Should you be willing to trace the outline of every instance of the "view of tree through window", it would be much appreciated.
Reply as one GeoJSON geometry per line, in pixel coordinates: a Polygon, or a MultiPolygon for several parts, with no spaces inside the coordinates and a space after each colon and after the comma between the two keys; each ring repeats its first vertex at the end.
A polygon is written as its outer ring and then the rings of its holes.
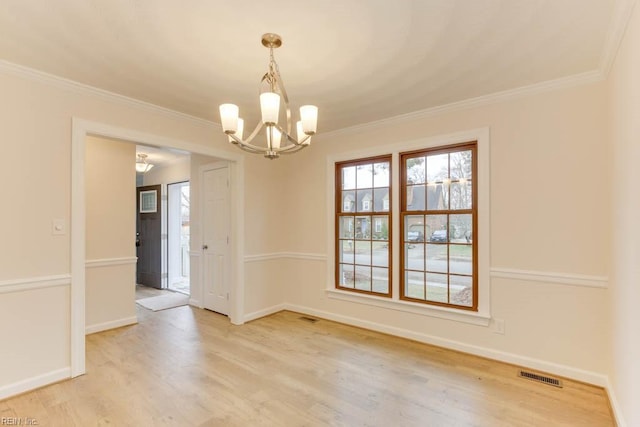
{"type": "Polygon", "coordinates": [[[391,257],[390,244],[391,215],[389,211],[389,203],[391,195],[391,156],[386,156],[350,162],[345,162],[336,164],[336,288],[387,296],[391,296],[390,275],[391,257]]]}
{"type": "Polygon", "coordinates": [[[475,174],[476,143],[471,143],[449,147],[402,154],[401,211],[402,250],[401,255],[401,299],[471,309],[477,309],[477,252],[474,237],[476,227],[475,174]]]}

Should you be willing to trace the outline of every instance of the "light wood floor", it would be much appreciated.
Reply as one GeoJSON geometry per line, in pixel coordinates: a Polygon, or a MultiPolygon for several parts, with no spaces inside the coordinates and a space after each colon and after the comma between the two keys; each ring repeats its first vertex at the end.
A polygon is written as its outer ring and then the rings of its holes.
{"type": "Polygon", "coordinates": [[[155,313],[139,308],[140,324],[87,336],[87,375],[0,402],[0,417],[36,418],[40,426],[156,425],[198,426],[472,426],[614,426],[604,390],[565,380],[561,389],[516,378],[516,367],[323,320],[313,323],[301,319],[299,313],[283,312],[240,326],[232,326],[226,317],[207,311],[185,306],[155,313]]]}

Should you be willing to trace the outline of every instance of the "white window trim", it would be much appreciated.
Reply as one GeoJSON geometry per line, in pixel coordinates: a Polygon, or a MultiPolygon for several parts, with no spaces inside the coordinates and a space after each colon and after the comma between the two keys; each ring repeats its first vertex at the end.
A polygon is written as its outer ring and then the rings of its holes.
{"type": "Polygon", "coordinates": [[[327,157],[327,246],[327,286],[326,291],[329,298],[374,306],[389,309],[484,326],[488,326],[491,317],[490,300],[490,129],[486,127],[455,133],[371,148],[364,150],[342,153],[327,157]],[[400,180],[399,159],[402,152],[455,144],[477,140],[478,237],[478,278],[478,311],[471,311],[399,300],[400,271],[399,258],[401,247],[399,243],[400,231],[400,200],[399,196],[400,180]],[[380,297],[373,295],[355,293],[336,289],[334,281],[335,273],[335,163],[363,158],[378,156],[392,154],[391,166],[392,170],[391,185],[395,189],[390,204],[393,220],[391,225],[393,237],[392,254],[392,298],[380,297]]]}
{"type": "Polygon", "coordinates": [[[370,201],[368,200],[363,200],[363,207],[362,205],[363,211],[370,211],[370,201]]]}

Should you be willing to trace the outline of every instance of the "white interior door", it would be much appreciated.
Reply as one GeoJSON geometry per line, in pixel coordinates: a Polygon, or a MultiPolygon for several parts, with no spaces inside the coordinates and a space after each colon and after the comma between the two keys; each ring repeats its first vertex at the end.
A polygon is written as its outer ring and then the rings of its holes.
{"type": "Polygon", "coordinates": [[[203,170],[202,190],[203,194],[203,215],[202,222],[203,240],[204,280],[204,308],[226,315],[229,315],[229,304],[230,261],[229,250],[230,220],[229,189],[229,169],[227,165],[203,170]]]}

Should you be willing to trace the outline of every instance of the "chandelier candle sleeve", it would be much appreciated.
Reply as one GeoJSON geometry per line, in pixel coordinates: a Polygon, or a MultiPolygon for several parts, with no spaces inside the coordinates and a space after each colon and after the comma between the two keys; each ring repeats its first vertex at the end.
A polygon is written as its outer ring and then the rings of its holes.
{"type": "Polygon", "coordinates": [[[220,109],[221,121],[222,127],[224,132],[228,134],[232,134],[237,131],[239,110],[238,106],[234,104],[223,104],[218,108],[220,109]]]}
{"type": "MultiPolygon", "coordinates": [[[[237,129],[235,133],[236,137],[241,140],[243,137],[244,124],[244,120],[240,118],[238,118],[237,123],[237,129]]],[[[238,144],[233,138],[231,135],[228,135],[229,142],[234,144],[238,144]]]]}
{"type": "Polygon", "coordinates": [[[269,126],[268,130],[267,131],[267,139],[268,145],[271,150],[276,150],[280,148],[282,134],[281,133],[277,128],[273,126],[269,126]]]}
{"type": "Polygon", "coordinates": [[[298,143],[302,144],[302,145],[306,146],[310,145],[311,140],[311,136],[304,133],[303,128],[302,121],[298,121],[296,124],[297,138],[298,143]]]}
{"type": "Polygon", "coordinates": [[[239,107],[234,104],[222,104],[219,109],[223,131],[228,135],[229,142],[241,149],[250,153],[261,154],[270,159],[276,159],[282,154],[291,154],[299,151],[310,145],[311,136],[315,134],[317,129],[318,109],[315,105],[301,105],[300,110],[300,120],[296,123],[292,118],[287,92],[274,56],[274,50],[282,46],[282,39],[278,34],[268,33],[262,35],[262,45],[269,49],[270,54],[267,72],[263,76],[260,82],[259,98],[261,117],[253,130],[249,129],[247,138],[243,137],[244,123],[239,117],[239,107]],[[281,107],[285,110],[285,123],[278,124],[281,107]],[[251,143],[260,134],[262,139],[262,144],[256,145],[251,143]],[[296,137],[291,133],[294,127],[297,132],[296,137]]]}
{"type": "Polygon", "coordinates": [[[277,124],[279,115],[280,103],[280,97],[278,94],[271,92],[265,92],[260,95],[260,101],[262,117],[262,122],[266,125],[270,125],[277,124]]]}
{"type": "Polygon", "coordinates": [[[316,133],[317,123],[318,107],[311,105],[307,105],[300,107],[300,114],[304,133],[308,135],[312,135],[316,133]]]}

